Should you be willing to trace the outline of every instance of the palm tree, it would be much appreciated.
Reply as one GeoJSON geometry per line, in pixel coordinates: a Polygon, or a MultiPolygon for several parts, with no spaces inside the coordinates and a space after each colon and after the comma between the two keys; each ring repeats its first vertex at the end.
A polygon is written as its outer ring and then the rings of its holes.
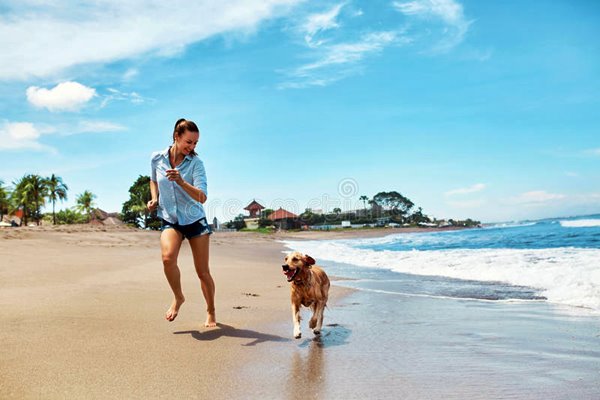
{"type": "Polygon", "coordinates": [[[23,213],[22,217],[21,224],[27,225],[28,215],[28,207],[29,203],[27,194],[24,189],[25,183],[25,176],[20,179],[12,182],[14,188],[10,196],[10,207],[12,212],[23,209],[23,213]]]}
{"type": "Polygon", "coordinates": [[[1,222],[5,213],[8,213],[9,205],[10,205],[9,198],[9,193],[8,188],[4,187],[4,183],[1,179],[0,182],[0,220],[1,222]]]}
{"type": "Polygon", "coordinates": [[[363,203],[365,214],[366,216],[366,202],[370,199],[365,195],[363,195],[359,197],[359,200],[363,202],[363,203]]]}
{"type": "Polygon", "coordinates": [[[39,226],[41,213],[40,209],[45,203],[45,199],[47,192],[46,180],[38,175],[31,174],[23,177],[18,181],[12,183],[15,187],[15,188],[11,196],[14,208],[17,209],[22,207],[24,212],[24,222],[27,226],[27,220],[29,216],[33,217],[39,226]]]}
{"type": "Polygon", "coordinates": [[[87,190],[78,196],[76,201],[77,203],[76,207],[78,211],[85,213],[91,220],[91,209],[96,206],[93,201],[96,197],[94,194],[87,190]]]}
{"type": "Polygon", "coordinates": [[[37,225],[40,225],[41,213],[41,206],[45,205],[45,199],[47,196],[47,186],[46,179],[38,175],[30,174],[32,175],[28,175],[25,190],[30,193],[31,199],[34,205],[34,216],[37,225]]]}
{"type": "Polygon", "coordinates": [[[48,198],[52,203],[53,226],[56,224],[55,207],[55,203],[58,199],[62,201],[67,199],[67,195],[68,185],[64,184],[61,177],[58,177],[54,174],[49,178],[47,178],[48,198]]]}

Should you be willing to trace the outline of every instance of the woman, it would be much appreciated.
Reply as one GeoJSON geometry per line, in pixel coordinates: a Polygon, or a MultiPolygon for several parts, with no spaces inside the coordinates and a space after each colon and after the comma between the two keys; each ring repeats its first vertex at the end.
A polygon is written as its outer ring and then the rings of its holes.
{"type": "Polygon", "coordinates": [[[207,304],[207,318],[204,326],[211,327],[217,326],[214,301],[215,293],[215,286],[209,270],[209,236],[212,232],[207,222],[203,204],[207,198],[207,182],[203,163],[197,156],[195,150],[199,137],[199,130],[194,122],[181,119],[176,122],[173,134],[173,144],[164,150],[153,154],[151,164],[152,168],[150,185],[151,199],[146,205],[150,211],[158,210],[158,216],[162,221],[162,231],[160,239],[163,264],[166,277],[174,295],[174,299],[165,316],[168,321],[173,321],[185,299],[181,289],[180,272],[177,263],[178,256],[183,240],[187,237],[192,251],[195,268],[201,283],[202,291],[207,304]]]}

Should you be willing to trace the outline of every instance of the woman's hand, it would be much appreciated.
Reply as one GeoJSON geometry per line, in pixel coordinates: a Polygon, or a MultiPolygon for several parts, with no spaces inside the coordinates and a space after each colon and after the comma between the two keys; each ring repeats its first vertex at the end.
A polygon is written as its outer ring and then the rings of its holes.
{"type": "Polygon", "coordinates": [[[167,178],[171,181],[173,181],[178,184],[181,185],[184,181],[179,172],[177,169],[168,169],[166,171],[165,170],[167,178]]]}
{"type": "Polygon", "coordinates": [[[147,202],[147,207],[150,212],[152,212],[157,209],[158,204],[157,200],[151,200],[147,202]]]}

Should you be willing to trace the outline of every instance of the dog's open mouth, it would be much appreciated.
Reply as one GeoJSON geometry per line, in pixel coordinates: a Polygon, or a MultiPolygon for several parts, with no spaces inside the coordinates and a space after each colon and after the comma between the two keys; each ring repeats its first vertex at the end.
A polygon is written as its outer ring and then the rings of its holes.
{"type": "Polygon", "coordinates": [[[297,268],[293,270],[288,269],[287,272],[285,269],[283,272],[286,276],[287,277],[287,281],[290,282],[294,279],[297,274],[299,269],[297,268]]]}

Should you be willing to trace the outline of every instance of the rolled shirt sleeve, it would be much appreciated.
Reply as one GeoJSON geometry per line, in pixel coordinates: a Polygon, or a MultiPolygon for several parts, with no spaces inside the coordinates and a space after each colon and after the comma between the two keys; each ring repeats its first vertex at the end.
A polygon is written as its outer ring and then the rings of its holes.
{"type": "Polygon", "coordinates": [[[151,181],[156,182],[157,182],[157,170],[158,162],[161,156],[161,152],[156,152],[152,154],[151,161],[151,173],[150,177],[151,181]]]}
{"type": "Polygon", "coordinates": [[[193,170],[193,180],[192,185],[202,190],[205,195],[208,196],[207,189],[207,182],[206,173],[203,162],[198,158],[193,159],[195,162],[193,170]]]}

